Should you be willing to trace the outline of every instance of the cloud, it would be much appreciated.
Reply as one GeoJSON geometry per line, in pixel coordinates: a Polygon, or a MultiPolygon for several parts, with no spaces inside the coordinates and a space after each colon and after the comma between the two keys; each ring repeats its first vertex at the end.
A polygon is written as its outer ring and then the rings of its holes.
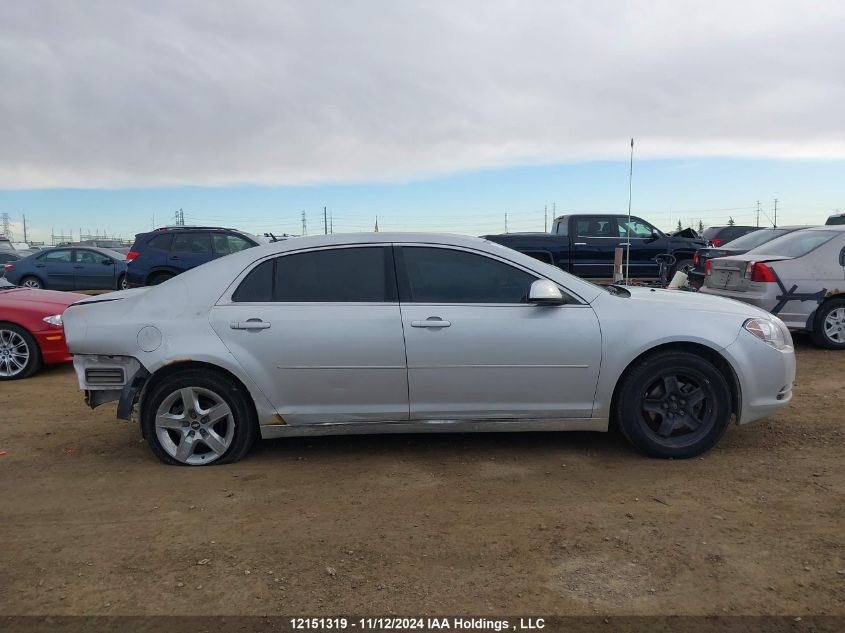
{"type": "Polygon", "coordinates": [[[635,2],[477,0],[416,2],[396,0],[285,2],[277,0],[230,2],[84,2],[35,0],[5,5],[0,26],[0,188],[151,186],[173,184],[273,183],[278,184],[401,180],[462,170],[523,164],[625,157],[629,137],[636,136],[638,157],[730,156],[845,159],[845,76],[841,65],[845,55],[845,2],[690,2],[682,0],[635,2]]]}

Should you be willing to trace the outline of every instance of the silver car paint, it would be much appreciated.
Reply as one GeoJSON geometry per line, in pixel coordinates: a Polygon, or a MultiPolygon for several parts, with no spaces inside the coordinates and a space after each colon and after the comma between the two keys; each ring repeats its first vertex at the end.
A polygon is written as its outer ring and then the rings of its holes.
{"type": "Polygon", "coordinates": [[[822,226],[809,228],[805,231],[831,231],[841,234],[803,256],[794,258],[758,254],[754,249],[745,254],[711,260],[712,274],[706,278],[701,293],[743,301],[768,311],[776,310],[776,314],[789,328],[803,330],[812,327],[811,318],[821,302],[827,297],[845,293],[845,267],[840,262],[840,254],[845,245],[845,227],[822,226]],[[780,282],[753,282],[743,277],[748,262],[764,262],[774,270],[780,282]],[[786,301],[782,308],[777,309],[780,302],[792,288],[803,298],[786,301]],[[806,295],[816,295],[812,299],[806,295]]]}
{"type": "MultiPolygon", "coordinates": [[[[156,287],[121,292],[81,301],[67,311],[64,318],[67,344],[81,366],[89,355],[132,356],[152,374],[171,364],[190,361],[214,364],[234,374],[246,387],[255,401],[263,437],[288,434],[384,431],[372,422],[391,422],[391,430],[459,430],[463,427],[486,430],[545,428],[606,430],[613,391],[624,370],[640,355],[664,343],[698,343],[724,356],[741,386],[740,423],[766,415],[789,402],[794,371],[793,349],[775,350],[741,329],[746,318],[771,316],[751,306],[692,293],[631,288],[631,298],[613,296],[602,289],[515,251],[480,239],[447,235],[380,233],[299,238],[246,250],[198,267],[156,287]],[[373,315],[372,305],[302,306],[292,318],[302,329],[290,334],[285,327],[249,332],[237,344],[229,323],[243,319],[254,306],[233,307],[229,298],[241,279],[257,262],[275,255],[321,247],[371,243],[432,244],[471,250],[502,259],[555,282],[576,301],[565,306],[436,306],[412,304],[378,306],[386,331],[376,335],[358,320],[373,315]],[[411,398],[400,393],[404,350],[390,321],[400,311],[403,324],[436,316],[455,323],[454,329],[422,330],[405,327],[411,398]],[[318,331],[324,336],[341,321],[347,336],[330,334],[332,345],[312,346],[318,331]],[[291,403],[289,387],[269,377],[285,373],[301,390],[291,403]],[[252,343],[258,340],[282,341],[291,356],[283,358],[272,343],[252,343]],[[160,332],[160,344],[150,345],[149,327],[160,332]],[[362,370],[358,376],[338,368],[349,366],[362,370]],[[309,373],[321,374],[320,380],[308,380],[309,373]],[[358,335],[368,343],[361,352],[358,335]],[[312,369],[297,371],[307,363],[312,369]]],[[[280,319],[273,304],[264,304],[265,316],[280,319]]]]}

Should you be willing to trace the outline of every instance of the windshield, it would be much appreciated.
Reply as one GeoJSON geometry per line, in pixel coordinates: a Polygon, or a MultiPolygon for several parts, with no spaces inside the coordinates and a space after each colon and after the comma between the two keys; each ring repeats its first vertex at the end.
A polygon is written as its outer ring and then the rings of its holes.
{"type": "Polygon", "coordinates": [[[792,231],[785,229],[763,229],[752,232],[726,243],[723,247],[738,250],[750,250],[783,235],[787,234],[792,231]]]}
{"type": "Polygon", "coordinates": [[[784,235],[750,251],[751,254],[758,255],[794,257],[801,257],[834,238],[838,233],[833,231],[801,230],[784,235]]]}
{"type": "Polygon", "coordinates": [[[104,248],[120,248],[124,246],[120,241],[114,240],[97,240],[97,246],[104,248]]]}
{"type": "Polygon", "coordinates": [[[845,224],[845,214],[842,215],[829,217],[827,221],[826,220],[826,225],[841,225],[845,224]]]}

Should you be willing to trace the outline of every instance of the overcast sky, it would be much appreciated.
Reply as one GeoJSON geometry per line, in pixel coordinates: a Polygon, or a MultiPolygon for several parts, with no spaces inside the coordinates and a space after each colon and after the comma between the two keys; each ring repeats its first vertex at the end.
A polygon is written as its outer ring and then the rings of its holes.
{"type": "Polygon", "coordinates": [[[99,187],[250,183],[285,184],[402,180],[500,166],[625,157],[627,137],[638,136],[638,157],[726,156],[845,159],[845,1],[688,2],[516,1],[382,1],[90,2],[5,2],[0,17],[0,188],[99,187]]]}

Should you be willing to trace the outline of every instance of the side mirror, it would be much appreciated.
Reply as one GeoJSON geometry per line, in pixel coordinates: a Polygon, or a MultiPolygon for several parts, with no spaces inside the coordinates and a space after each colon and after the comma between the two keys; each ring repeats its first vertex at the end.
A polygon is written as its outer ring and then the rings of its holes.
{"type": "Polygon", "coordinates": [[[536,280],[530,287],[528,299],[529,303],[541,305],[560,305],[566,302],[558,286],[549,280],[536,280]]]}
{"type": "Polygon", "coordinates": [[[648,241],[651,242],[658,240],[660,236],[659,235],[656,231],[652,230],[652,232],[650,238],[648,238],[648,241]]]}
{"type": "Polygon", "coordinates": [[[112,259],[108,258],[107,258],[102,261],[103,266],[104,265],[110,265],[114,263],[112,259]]]}
{"type": "Polygon", "coordinates": [[[841,266],[845,266],[845,247],[843,247],[840,252],[839,257],[839,263],[841,266]]]}

